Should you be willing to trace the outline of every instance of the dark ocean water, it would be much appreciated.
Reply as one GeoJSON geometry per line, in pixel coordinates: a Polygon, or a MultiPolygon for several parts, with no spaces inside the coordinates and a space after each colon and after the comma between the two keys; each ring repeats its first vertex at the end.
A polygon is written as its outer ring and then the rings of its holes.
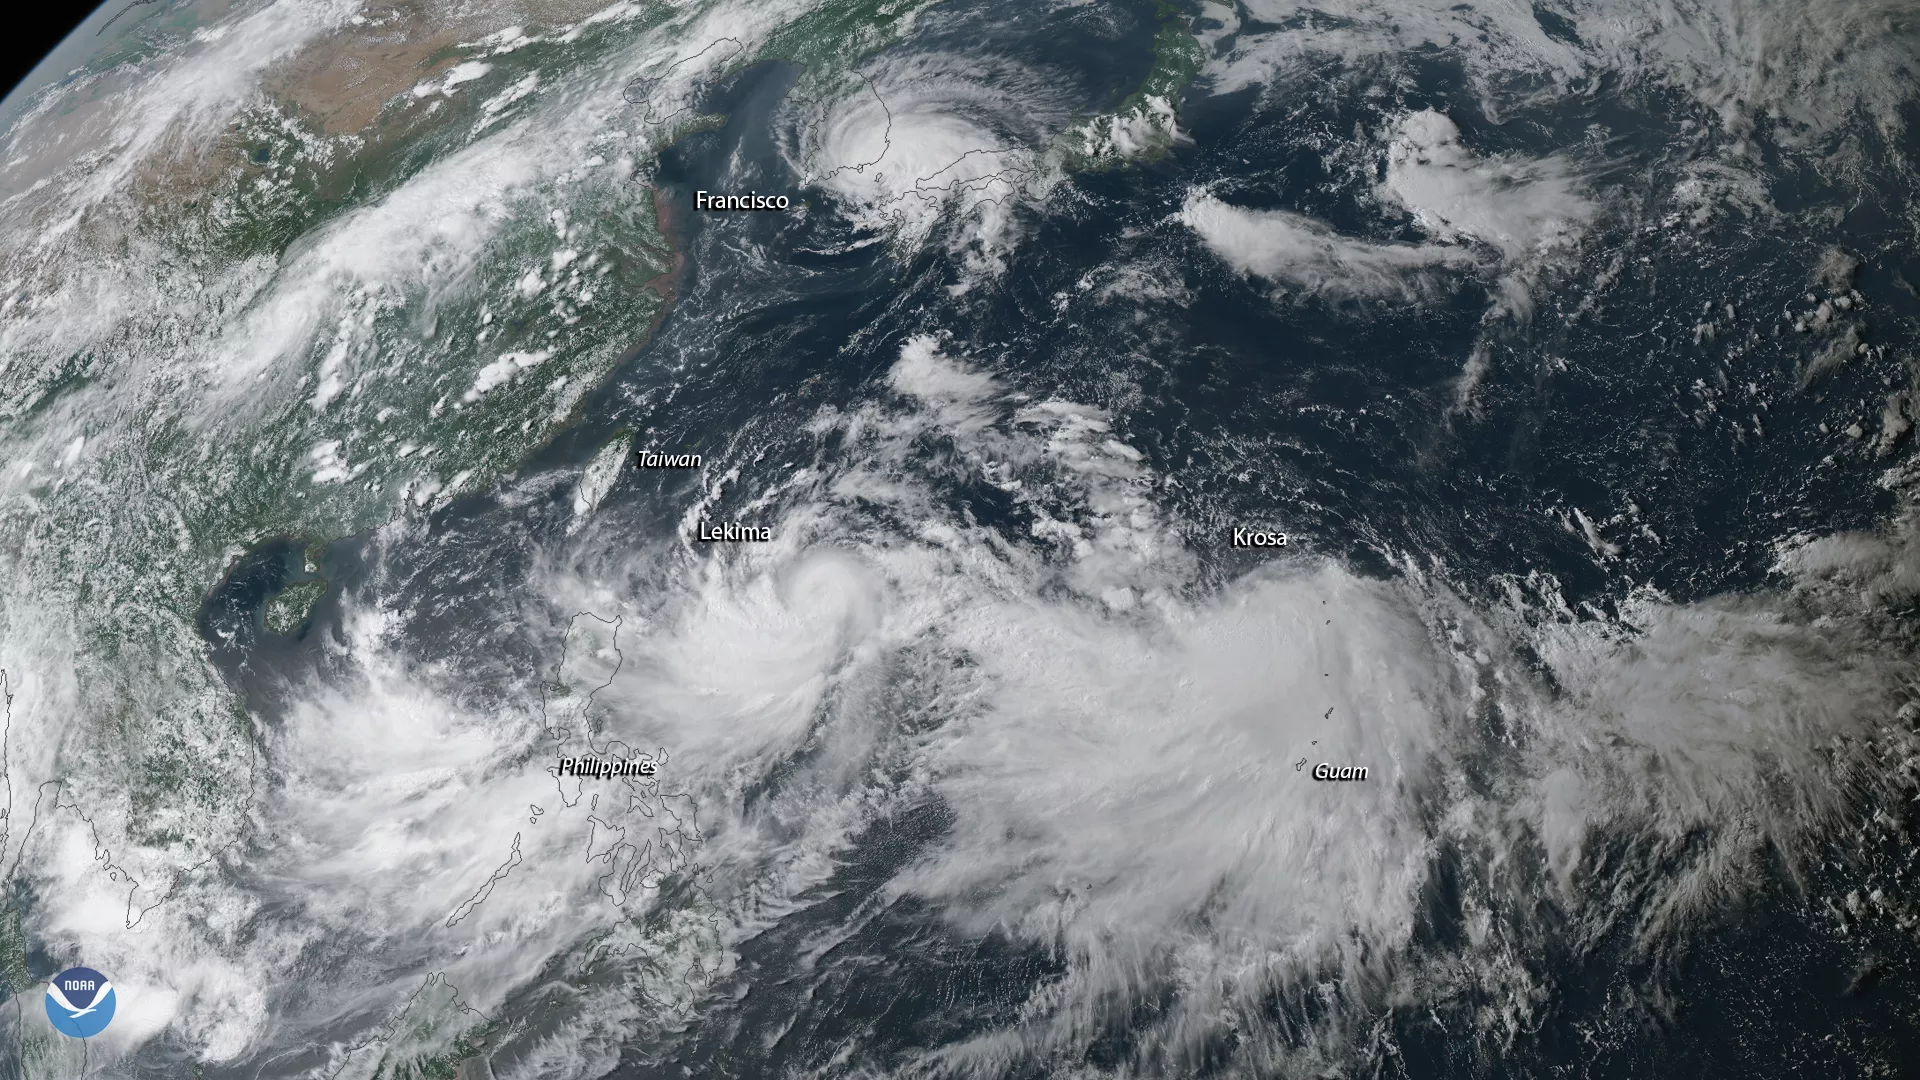
{"type": "MultiPolygon", "coordinates": [[[[1611,613],[1636,585],[1685,600],[1765,585],[1781,536],[1873,524],[1892,504],[1872,479],[1886,465],[1837,432],[1874,409],[1901,368],[1920,303],[1897,283],[1920,275],[1899,228],[1869,206],[1822,214],[1845,194],[1786,167],[1772,175],[1778,219],[1729,212],[1701,230],[1660,228],[1695,107],[1674,97],[1601,94],[1492,120],[1461,72],[1439,58],[1417,59],[1384,97],[1331,60],[1264,91],[1187,98],[1180,119],[1190,140],[1163,159],[1077,176],[1033,213],[1001,279],[953,296],[960,269],[938,243],[905,256],[863,238],[823,193],[799,190],[775,139],[794,69],[762,64],[737,77],[712,104],[728,121],[670,150],[656,179],[671,206],[689,207],[693,190],[792,192],[807,203],[800,214],[677,215],[672,229],[688,265],[672,314],[585,408],[581,422],[527,465],[512,499],[478,496],[439,510],[404,542],[356,538],[330,547],[321,573],[336,585],[301,639],[264,642],[251,632],[262,600],[288,580],[290,548],[253,554],[209,602],[205,623],[231,680],[271,719],[274,685],[325,666],[342,593],[408,613],[406,637],[418,659],[473,664],[476,696],[536,673],[556,626],[521,594],[543,552],[564,547],[572,490],[541,478],[585,460],[618,431],[639,431],[641,445],[693,449],[747,476],[714,515],[737,511],[788,463],[845,461],[858,447],[823,444],[805,426],[821,407],[870,399],[911,335],[942,332],[1017,393],[1098,405],[1168,484],[1154,495],[1217,587],[1249,571],[1261,555],[1226,547],[1231,525],[1269,521],[1315,552],[1381,577],[1408,556],[1468,595],[1497,600],[1494,578],[1551,574],[1569,604],[1611,613]],[[1326,141],[1423,107],[1447,112],[1479,153],[1576,154],[1596,125],[1607,131],[1606,184],[1618,191],[1571,263],[1541,272],[1531,322],[1485,321],[1493,281],[1469,276],[1433,302],[1289,300],[1224,266],[1171,217],[1196,186],[1240,206],[1298,211],[1375,240],[1414,237],[1326,141]],[[1811,267],[1835,244],[1860,254],[1868,340],[1897,347],[1801,389],[1805,344],[1779,316],[1809,290],[1811,267]],[[1185,299],[1052,300],[1119,266],[1149,266],[1185,299]],[[1566,519],[1574,507],[1599,520],[1625,515],[1659,539],[1609,526],[1621,554],[1602,561],[1566,519]],[[1469,407],[1457,407],[1458,379],[1476,346],[1492,361],[1469,407]],[[1719,340],[1696,345],[1693,326],[1729,303],[1740,313],[1719,340]],[[1702,385],[1729,403],[1703,416],[1702,385]]],[[[1870,923],[1837,933],[1821,905],[1912,857],[1892,830],[1879,850],[1850,854],[1797,879],[1781,869],[1689,937],[1651,954],[1634,946],[1632,924],[1574,946],[1540,895],[1501,896],[1503,923],[1531,928],[1512,948],[1544,994],[1504,1043],[1474,1035],[1476,1013],[1512,1005],[1439,973],[1480,962],[1463,929],[1476,863],[1440,841],[1409,956],[1387,965],[1430,999],[1365,985],[1271,998],[1273,1028],[1304,1031],[1328,1008],[1371,1009],[1371,1035],[1330,1055],[1347,1076],[1845,1076],[1908,1071],[1920,1011],[1910,939],[1870,923]]],[[[1064,971],[1061,958],[1002,934],[967,937],[914,898],[890,900],[883,886],[949,832],[950,810],[932,801],[859,834],[832,880],[740,947],[737,971],[708,988],[694,1012],[633,1033],[616,1076],[890,1075],[957,1041],[1022,1023],[1023,1005],[1064,971]]],[[[967,9],[942,30],[971,49],[998,48],[1061,72],[1093,110],[1121,97],[1150,61],[1151,10],[1102,36],[1065,15],[967,9]]],[[[1228,1036],[1197,1058],[1166,1059],[1141,1040],[1177,992],[1171,985],[1103,1018],[1106,1034],[1072,1060],[1015,1062],[1010,1076],[1159,1069],[1170,1075],[1227,1075],[1245,1067],[1228,1036]]],[[[687,473],[626,471],[607,504],[631,553],[668,548],[696,484],[687,473]]],[[[1026,543],[1031,513],[977,478],[927,477],[959,515],[1026,543]]],[[[530,1023],[492,1048],[499,1073],[566,1011],[531,972],[532,991],[503,1010],[530,1023]]],[[[880,511],[851,529],[903,528],[880,511]]]]}

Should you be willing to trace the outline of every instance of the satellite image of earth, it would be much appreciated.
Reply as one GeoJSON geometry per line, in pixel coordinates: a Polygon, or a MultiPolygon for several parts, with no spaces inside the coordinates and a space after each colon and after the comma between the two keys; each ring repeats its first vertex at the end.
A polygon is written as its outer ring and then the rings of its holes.
{"type": "Polygon", "coordinates": [[[114,0],[89,16],[0,107],[0,1078],[252,1078],[1861,1077],[1920,1073],[1920,0],[114,0]],[[111,980],[116,1011],[94,1037],[55,1030],[48,980],[81,965],[111,980]]]}

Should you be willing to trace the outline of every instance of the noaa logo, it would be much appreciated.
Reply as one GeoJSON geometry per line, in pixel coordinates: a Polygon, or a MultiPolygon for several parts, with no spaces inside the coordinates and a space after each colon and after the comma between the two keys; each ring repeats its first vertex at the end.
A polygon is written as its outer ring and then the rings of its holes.
{"type": "Polygon", "coordinates": [[[98,1034],[107,1027],[115,1012],[116,999],[110,981],[98,971],[84,967],[74,967],[60,973],[49,984],[45,997],[46,1010],[54,1027],[63,1034],[77,1038],[87,1038],[98,1034]]]}

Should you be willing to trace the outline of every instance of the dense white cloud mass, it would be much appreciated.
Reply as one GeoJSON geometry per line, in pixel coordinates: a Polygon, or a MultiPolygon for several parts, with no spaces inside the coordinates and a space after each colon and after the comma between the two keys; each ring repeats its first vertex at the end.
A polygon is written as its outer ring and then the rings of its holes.
{"type": "MultiPolygon", "coordinates": [[[[1559,620],[1531,607],[1484,614],[1409,564],[1397,582],[1368,581],[1320,557],[1293,558],[1206,595],[1149,499],[1116,504],[1118,490],[1152,487],[1136,452],[1103,434],[1096,446],[1075,431],[1091,414],[1068,401],[1025,403],[931,338],[908,341],[886,380],[900,401],[821,415],[820,430],[856,437],[866,449],[843,469],[807,474],[776,496],[784,542],[740,558],[639,571],[676,598],[635,637],[603,697],[631,719],[621,739],[685,748],[719,869],[714,895],[750,890],[721,939],[748,937],[818,884],[874,817],[930,797],[951,814],[952,831],[890,883],[889,893],[928,901],[969,935],[1001,931],[1061,953],[1069,969],[1021,1032],[993,1034],[950,1050],[952,1064],[991,1069],[1097,1037],[1097,1004],[1150,993],[1175,971],[1181,1003],[1157,1028],[1172,1044],[1205,1038],[1210,1015],[1243,1011],[1333,969],[1361,982],[1397,979],[1388,960],[1408,949],[1437,843],[1463,843],[1497,876],[1542,859],[1573,934],[1601,933],[1634,904],[1644,904],[1647,947],[1743,891],[1770,853],[1801,861],[1857,811],[1831,776],[1858,767],[1833,751],[1879,729],[1905,693],[1904,658],[1846,620],[1815,629],[1786,594],[1686,605],[1638,599],[1620,626],[1559,620]],[[1031,550],[950,515],[924,481],[914,450],[930,436],[953,440],[952,467],[997,480],[1040,521],[1031,550]],[[1592,878],[1635,872],[1590,849],[1632,847],[1655,862],[1684,847],[1695,856],[1632,899],[1586,886],[1592,878]],[[1347,788],[1310,782],[1298,762],[1369,763],[1372,782],[1347,788]],[[805,746],[804,780],[750,809],[738,794],[785,770],[805,746]],[[879,504],[902,518],[902,533],[848,530],[848,510],[879,504]],[[1475,732],[1497,715],[1504,747],[1475,732]],[[1462,786],[1465,770],[1480,773],[1492,792],[1462,786]]],[[[563,605],[622,603],[595,578],[554,583],[563,605]]]]}
{"type": "Polygon", "coordinates": [[[1462,271],[1476,265],[1471,253],[1458,247],[1370,241],[1342,236],[1326,225],[1304,215],[1283,211],[1255,211],[1232,206],[1208,194],[1197,192],[1189,196],[1177,219],[1196,233],[1209,249],[1235,269],[1277,282],[1310,295],[1322,295],[1334,299],[1394,297],[1414,299],[1445,284],[1435,271],[1462,271]]]}
{"type": "Polygon", "coordinates": [[[1562,165],[1553,161],[1520,163],[1476,158],[1462,145],[1460,130],[1450,118],[1430,109],[1407,115],[1397,127],[1387,152],[1386,176],[1379,191],[1385,199],[1406,209],[1426,232],[1443,241],[1473,241],[1490,246],[1510,261],[1537,257],[1569,242],[1593,210],[1591,203],[1578,193],[1562,165]]]}
{"type": "Polygon", "coordinates": [[[789,154],[797,172],[831,192],[854,221],[869,229],[886,233],[909,249],[925,242],[945,220],[953,223],[945,243],[962,256],[972,277],[993,276],[1021,235],[1015,208],[1043,194],[1058,175],[1044,159],[1047,144],[1064,127],[1065,111],[1053,103],[1057,92],[1042,75],[1008,62],[930,53],[889,59],[862,73],[824,103],[803,97],[794,103],[789,154]]]}

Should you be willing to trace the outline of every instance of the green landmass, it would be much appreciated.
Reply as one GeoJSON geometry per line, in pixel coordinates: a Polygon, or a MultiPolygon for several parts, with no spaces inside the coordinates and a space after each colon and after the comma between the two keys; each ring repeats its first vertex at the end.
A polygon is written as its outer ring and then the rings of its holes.
{"type": "Polygon", "coordinates": [[[298,632],[307,622],[314,606],[327,590],[327,581],[317,579],[289,584],[273,596],[265,606],[263,619],[267,632],[279,635],[288,635],[298,632]]]}
{"type": "Polygon", "coordinates": [[[1155,7],[1160,26],[1155,37],[1150,68],[1139,86],[1110,111],[1072,129],[1063,149],[1066,168],[1093,171],[1117,167],[1130,160],[1155,161],[1171,149],[1175,133],[1174,120],[1180,98],[1197,74],[1203,61],[1198,41],[1194,38],[1187,17],[1176,5],[1157,0],[1155,7]]]}

